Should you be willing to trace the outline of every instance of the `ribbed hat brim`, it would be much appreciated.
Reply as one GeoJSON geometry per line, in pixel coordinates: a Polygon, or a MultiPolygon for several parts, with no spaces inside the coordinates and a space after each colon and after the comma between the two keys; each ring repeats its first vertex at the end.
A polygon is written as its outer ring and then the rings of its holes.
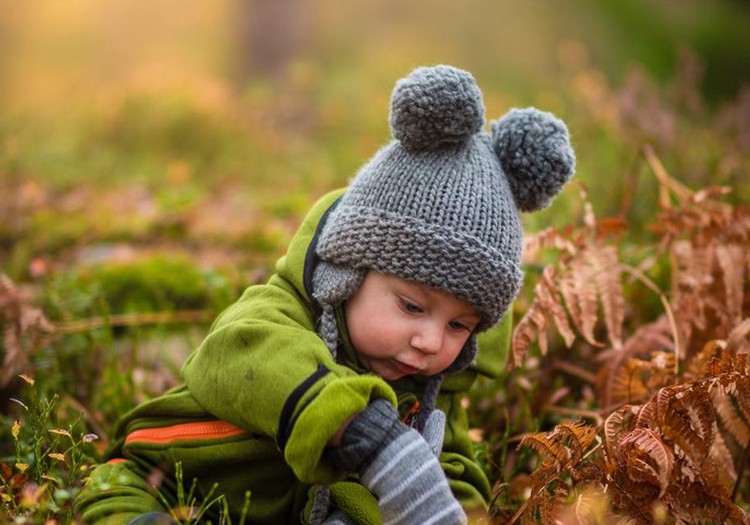
{"type": "Polygon", "coordinates": [[[342,266],[360,269],[373,269],[445,291],[467,301],[477,309],[482,317],[479,330],[488,328],[497,322],[513,301],[520,286],[522,277],[518,261],[509,261],[506,255],[471,236],[408,216],[388,212],[380,209],[348,206],[342,203],[336,210],[319,241],[317,252],[323,260],[342,266]]]}

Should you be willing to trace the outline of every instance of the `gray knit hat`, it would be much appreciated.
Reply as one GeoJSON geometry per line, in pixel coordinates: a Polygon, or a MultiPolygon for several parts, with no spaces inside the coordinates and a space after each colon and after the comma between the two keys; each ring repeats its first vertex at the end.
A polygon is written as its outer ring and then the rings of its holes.
{"type": "MultiPolygon", "coordinates": [[[[316,251],[321,261],[313,277],[314,297],[324,309],[321,334],[334,352],[336,331],[332,310],[355,292],[367,270],[372,269],[449,292],[473,305],[481,315],[480,332],[497,323],[515,298],[521,283],[522,230],[518,211],[533,211],[546,207],[573,174],[575,161],[566,126],[551,114],[532,109],[513,110],[491,125],[491,133],[483,132],[484,110],[481,94],[471,73],[443,65],[416,69],[397,83],[392,94],[390,124],[394,140],[385,146],[357,173],[320,234],[316,251]]],[[[470,364],[476,350],[474,336],[449,370],[461,369],[470,364]]]]}

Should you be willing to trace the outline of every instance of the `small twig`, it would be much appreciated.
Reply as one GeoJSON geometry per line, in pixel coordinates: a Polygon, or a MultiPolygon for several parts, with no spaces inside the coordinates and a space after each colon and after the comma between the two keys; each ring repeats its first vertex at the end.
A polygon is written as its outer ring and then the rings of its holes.
{"type": "Polygon", "coordinates": [[[658,295],[663,306],[672,332],[675,345],[675,377],[677,377],[679,369],[679,361],[682,354],[676,322],[670,305],[666,297],[654,282],[647,277],[643,272],[629,265],[621,264],[621,269],[637,279],[648,288],[658,295]]]}
{"type": "Polygon", "coordinates": [[[54,324],[54,329],[57,333],[66,334],[81,332],[106,326],[114,327],[137,326],[159,324],[201,322],[208,321],[215,317],[215,312],[206,310],[187,310],[185,311],[136,313],[97,317],[54,324]]]}
{"type": "MultiPolygon", "coordinates": [[[[644,155],[648,163],[661,186],[669,189],[682,200],[688,200],[694,194],[691,190],[677,181],[669,175],[650,144],[646,144],[643,149],[644,155]]],[[[661,203],[665,208],[669,206],[669,202],[664,200],[668,198],[660,192],[661,203]]]]}

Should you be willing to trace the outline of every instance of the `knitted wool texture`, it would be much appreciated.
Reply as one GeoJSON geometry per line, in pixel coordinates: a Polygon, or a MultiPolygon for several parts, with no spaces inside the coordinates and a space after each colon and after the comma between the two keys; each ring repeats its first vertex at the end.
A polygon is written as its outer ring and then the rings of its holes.
{"type": "MultiPolygon", "coordinates": [[[[485,330],[498,322],[516,296],[521,283],[522,230],[518,211],[533,211],[547,206],[574,173],[575,159],[565,124],[552,115],[532,108],[511,111],[501,119],[491,123],[491,135],[483,131],[484,111],[482,96],[471,74],[452,66],[419,67],[396,84],[391,99],[390,125],[394,140],[382,148],[358,173],[322,230],[317,249],[321,261],[313,277],[314,297],[324,308],[320,331],[333,353],[336,349],[334,308],[355,292],[367,270],[372,269],[449,292],[473,305],[481,316],[478,331],[485,330]]],[[[477,348],[472,336],[448,371],[461,370],[471,363],[477,348]]]]}

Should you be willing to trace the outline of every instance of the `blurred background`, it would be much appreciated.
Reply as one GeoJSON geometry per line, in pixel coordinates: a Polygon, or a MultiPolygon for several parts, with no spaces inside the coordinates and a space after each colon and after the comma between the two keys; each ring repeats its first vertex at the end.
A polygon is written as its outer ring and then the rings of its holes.
{"type": "MultiPolygon", "coordinates": [[[[627,172],[631,151],[603,146],[604,134],[637,131],[665,150],[681,132],[672,109],[687,109],[693,115],[716,115],[739,98],[750,77],[750,6],[741,0],[615,0],[604,2],[569,0],[563,4],[531,0],[522,2],[477,0],[451,1],[216,0],[209,2],[97,0],[15,2],[0,0],[0,177],[22,193],[6,205],[2,237],[15,239],[12,222],[20,220],[18,205],[46,203],[71,213],[86,198],[67,194],[72,188],[117,187],[117,194],[95,200],[106,204],[94,226],[69,224],[71,238],[119,222],[122,229],[150,228],[155,218],[196,234],[241,235],[271,205],[274,217],[295,216],[312,198],[344,182],[388,137],[388,100],[393,83],[416,66],[446,62],[472,71],[484,93],[489,119],[498,118],[512,106],[534,105],[555,112],[569,123],[577,146],[580,178],[594,187],[605,178],[605,193],[624,190],[612,183],[627,172]]],[[[677,176],[700,183],[710,178],[685,162],[677,176]]],[[[728,167],[713,177],[715,183],[737,183],[728,167]]],[[[273,242],[274,229],[264,228],[258,243],[273,242]]],[[[617,209],[604,194],[606,213],[617,209]]],[[[87,203],[96,217],[96,203],[87,203]]]]}
{"type": "Polygon", "coordinates": [[[226,269],[239,284],[262,279],[309,207],[324,192],[344,184],[388,138],[388,102],[393,83],[418,65],[447,63],[472,71],[483,91],[488,119],[498,118],[511,107],[534,105],[557,114],[570,126],[578,157],[578,178],[548,211],[525,218],[529,231],[577,219],[582,208],[578,190],[585,184],[598,214],[622,216],[636,233],[656,209],[655,183],[641,152],[649,144],[670,174],[695,189],[711,185],[733,186],[736,201],[748,198],[747,170],[750,145],[750,6],[741,0],[616,0],[522,1],[268,0],[152,1],[96,0],[15,2],[0,1],[0,262],[13,279],[38,279],[65,270],[156,258],[155,276],[181,259],[189,267],[226,269]]]}

